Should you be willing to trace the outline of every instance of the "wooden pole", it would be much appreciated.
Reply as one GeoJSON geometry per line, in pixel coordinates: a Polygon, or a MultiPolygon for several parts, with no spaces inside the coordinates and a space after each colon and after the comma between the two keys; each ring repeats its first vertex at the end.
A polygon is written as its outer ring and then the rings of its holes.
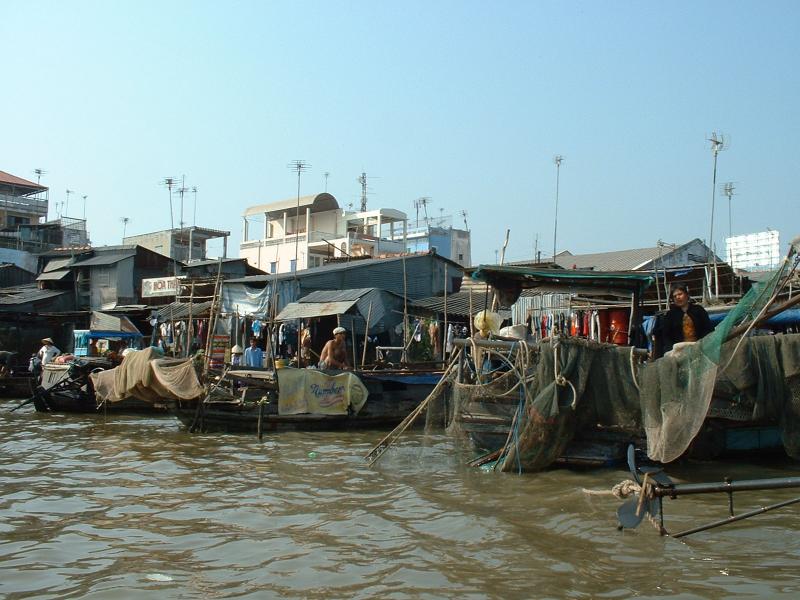
{"type": "Polygon", "coordinates": [[[448,280],[448,273],[447,264],[445,264],[444,273],[444,319],[442,335],[443,335],[442,344],[442,361],[444,362],[446,358],[447,330],[448,321],[447,316],[447,302],[448,280]]]}
{"type": "Polygon", "coordinates": [[[403,351],[401,357],[401,363],[406,363],[406,350],[408,346],[407,339],[408,318],[407,301],[407,280],[406,269],[405,254],[402,258],[403,276],[403,298],[404,302],[403,309],[403,351]]]}
{"type": "Polygon", "coordinates": [[[207,336],[206,350],[203,375],[207,375],[209,369],[212,344],[216,323],[217,314],[219,310],[221,291],[220,287],[222,260],[220,257],[218,264],[218,271],[214,291],[214,296],[209,316],[209,328],[207,336]]]}
{"type": "Polygon", "coordinates": [[[367,351],[367,342],[369,334],[369,330],[371,317],[372,306],[372,302],[371,300],[368,309],[368,313],[365,327],[364,340],[364,345],[362,354],[361,365],[362,370],[365,363],[367,351]]]}
{"type": "Polygon", "coordinates": [[[190,291],[189,310],[187,328],[187,333],[186,352],[185,356],[188,357],[190,352],[192,337],[193,302],[194,296],[194,283],[192,281],[190,291]]]}

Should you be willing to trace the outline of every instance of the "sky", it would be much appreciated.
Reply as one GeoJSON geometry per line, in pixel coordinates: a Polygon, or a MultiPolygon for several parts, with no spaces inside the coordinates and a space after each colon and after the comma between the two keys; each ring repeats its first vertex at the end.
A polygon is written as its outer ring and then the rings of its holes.
{"type": "MultiPolygon", "coordinates": [[[[299,184],[303,196],[328,190],[344,206],[360,203],[359,174],[368,173],[368,208],[396,208],[415,218],[414,199],[429,197],[429,216],[453,215],[453,225],[472,230],[472,264],[497,262],[508,229],[507,262],[552,254],[556,211],[556,155],[564,156],[558,176],[557,251],[588,253],[709,239],[714,197],[714,241],[719,254],[724,254],[724,236],[774,229],[780,231],[782,252],[800,229],[798,158],[800,90],[800,2],[678,1],[418,1],[389,2],[160,1],[0,0],[3,88],[0,98],[0,170],[35,181],[34,168],[47,171],[40,182],[50,188],[51,214],[82,218],[84,209],[94,245],[120,244],[124,217],[127,236],[170,228],[170,196],[161,182],[169,176],[183,179],[194,194],[174,198],[172,222],[231,231],[228,256],[238,256],[245,207],[296,197],[297,177],[286,165],[299,158],[311,165],[299,184]],[[718,155],[715,189],[710,135],[724,133],[727,147],[718,155]],[[725,182],[735,183],[729,228],[728,200],[718,189],[725,182]]],[[[221,254],[221,240],[209,242],[209,255],[221,254]]]]}

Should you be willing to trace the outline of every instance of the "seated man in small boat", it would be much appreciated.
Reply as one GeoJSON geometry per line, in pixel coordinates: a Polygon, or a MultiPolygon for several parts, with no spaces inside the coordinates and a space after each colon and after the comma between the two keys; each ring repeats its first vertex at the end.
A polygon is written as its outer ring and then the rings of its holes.
{"type": "Polygon", "coordinates": [[[686,285],[681,283],[673,283],[670,290],[671,308],[659,318],[657,336],[660,342],[660,355],[671,350],[676,343],[683,342],[696,342],[712,332],[714,328],[705,309],[691,299],[686,285]]]}
{"type": "Polygon", "coordinates": [[[319,369],[340,369],[344,370],[349,368],[347,360],[346,335],[346,329],[343,327],[336,327],[333,331],[334,339],[328,341],[323,348],[318,366],[319,369]]]}

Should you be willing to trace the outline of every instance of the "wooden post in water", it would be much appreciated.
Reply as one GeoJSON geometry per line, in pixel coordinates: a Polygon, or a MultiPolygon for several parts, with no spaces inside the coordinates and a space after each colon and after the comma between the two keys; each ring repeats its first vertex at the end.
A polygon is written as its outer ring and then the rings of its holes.
{"type": "Polygon", "coordinates": [[[365,363],[367,351],[367,343],[369,331],[371,317],[372,305],[372,301],[370,301],[365,328],[364,341],[364,345],[362,354],[361,365],[362,370],[365,363]]]}

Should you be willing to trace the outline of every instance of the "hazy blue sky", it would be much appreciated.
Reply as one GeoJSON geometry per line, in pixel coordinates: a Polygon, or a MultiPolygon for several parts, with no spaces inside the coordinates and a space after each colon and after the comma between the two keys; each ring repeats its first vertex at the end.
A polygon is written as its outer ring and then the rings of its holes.
{"type": "MultiPolygon", "coordinates": [[[[344,205],[359,202],[358,174],[368,172],[371,207],[393,207],[414,215],[413,199],[428,195],[431,215],[467,213],[473,237],[473,262],[492,262],[510,227],[509,261],[531,257],[537,232],[543,253],[552,253],[556,171],[552,156],[561,154],[558,249],[584,253],[709,238],[712,177],[711,131],[721,131],[731,138],[730,148],[719,155],[718,182],[734,181],[733,233],[779,229],[782,248],[800,230],[797,144],[800,137],[800,2],[443,2],[302,2],[0,1],[3,88],[0,98],[0,169],[35,181],[34,168],[45,168],[52,206],[71,188],[69,216],[81,217],[85,193],[90,236],[97,245],[120,243],[123,216],[129,217],[128,235],[170,227],[168,192],[158,184],[165,176],[186,176],[187,185],[197,187],[197,225],[232,230],[229,255],[238,256],[242,213],[247,206],[296,196],[296,177],[285,165],[298,158],[313,165],[300,184],[303,195],[324,191],[323,172],[329,172],[328,190],[344,205]]],[[[728,231],[727,200],[718,193],[715,238],[720,254],[728,231]]],[[[184,220],[193,223],[191,195],[184,207],[184,220]]]]}

